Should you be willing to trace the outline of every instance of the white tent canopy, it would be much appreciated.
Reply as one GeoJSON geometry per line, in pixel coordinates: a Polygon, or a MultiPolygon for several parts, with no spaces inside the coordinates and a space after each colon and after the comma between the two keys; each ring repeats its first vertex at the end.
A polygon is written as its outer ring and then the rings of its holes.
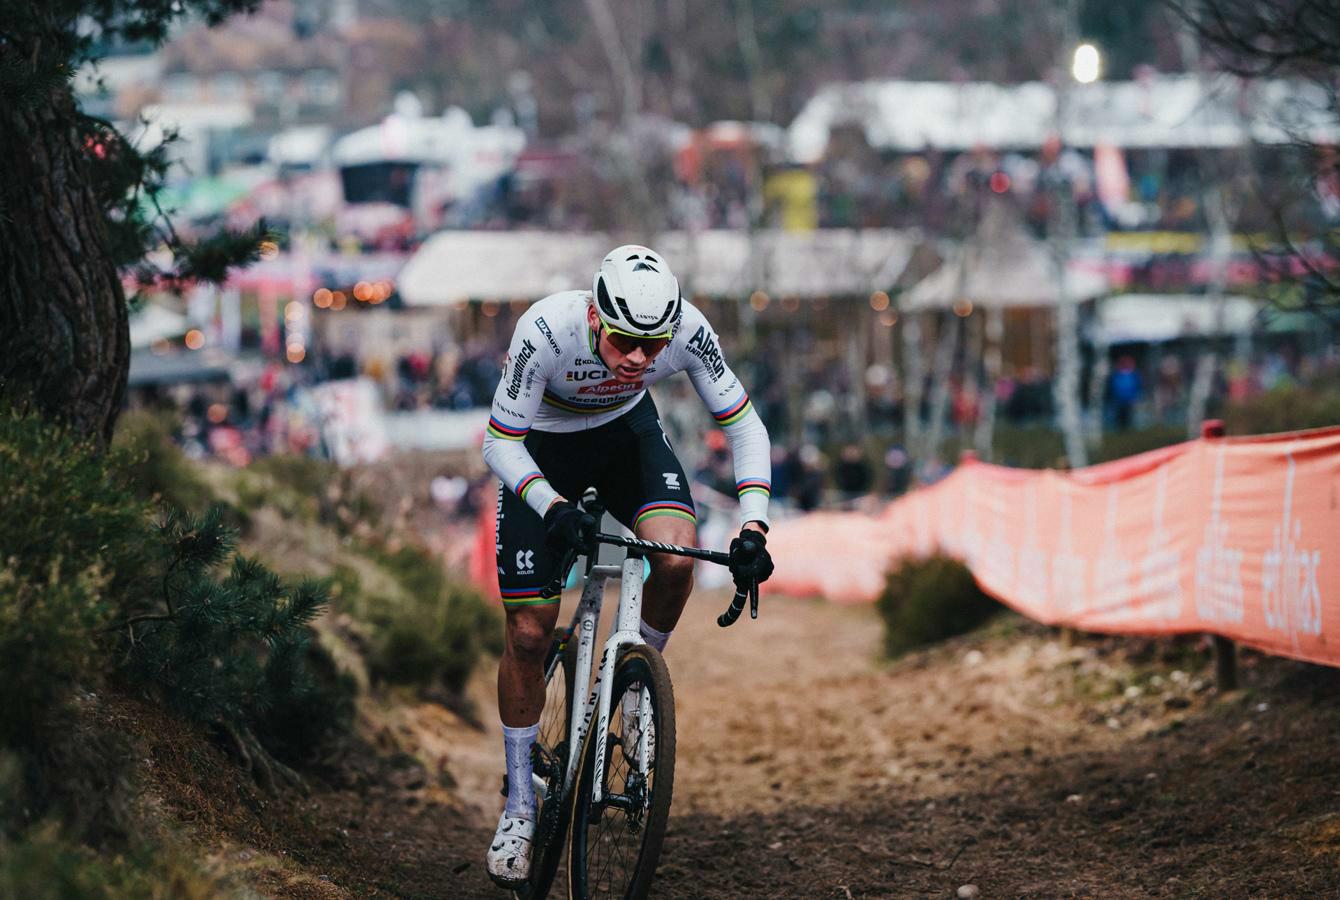
{"type": "Polygon", "coordinates": [[[148,348],[158,340],[178,337],[186,331],[188,326],[185,314],[151,303],[131,315],[129,321],[130,342],[133,349],[148,348]]]}
{"type": "MultiPolygon", "coordinates": [[[[961,300],[967,300],[978,306],[992,308],[1054,307],[1060,299],[1054,262],[1047,247],[1028,234],[1017,212],[1003,203],[994,203],[988,207],[976,232],[964,242],[947,247],[942,253],[943,264],[911,288],[901,300],[903,310],[940,309],[949,308],[961,300]]],[[[1108,280],[1102,272],[1072,264],[1067,268],[1064,286],[1069,299],[1078,303],[1108,293],[1108,280]]]]}
{"type": "Polygon", "coordinates": [[[1221,321],[1216,298],[1205,295],[1165,295],[1131,294],[1108,298],[1098,304],[1096,317],[1090,329],[1090,338],[1110,344],[1133,342],[1159,342],[1184,337],[1202,337],[1237,334],[1250,331],[1264,303],[1247,297],[1227,296],[1222,298],[1223,308],[1221,321]]]}
{"type": "MultiPolygon", "coordinates": [[[[1106,144],[1118,147],[1235,147],[1251,142],[1286,143],[1299,134],[1318,141],[1333,141],[1339,136],[1324,91],[1308,82],[1277,79],[1245,81],[1228,76],[1167,75],[1133,81],[1070,85],[1061,129],[1068,145],[1082,147],[1106,144]]],[[[873,81],[825,86],[808,101],[787,131],[791,157],[806,164],[822,159],[831,130],[844,125],[861,128],[872,148],[917,153],[928,148],[966,150],[981,146],[1002,149],[1035,149],[1058,130],[1056,89],[1040,81],[1016,84],[891,81],[873,81]]]]}
{"type": "MultiPolygon", "coordinates": [[[[650,241],[670,262],[685,295],[743,297],[759,289],[778,296],[814,297],[861,296],[892,286],[902,272],[918,239],[916,232],[883,229],[794,232],[771,231],[750,233],[738,231],[670,232],[650,241]]],[[[409,305],[448,305],[474,300],[536,299],[559,290],[589,288],[593,274],[603,256],[621,240],[600,234],[446,231],[433,236],[412,257],[398,277],[398,291],[409,305]]]]}
{"type": "MultiPolygon", "coordinates": [[[[971,248],[955,247],[948,250],[942,266],[907,291],[900,305],[902,310],[947,309],[963,298],[980,307],[1022,308],[1055,306],[1059,299],[1054,268],[1044,248],[1040,246],[1021,256],[972,255],[971,248]]],[[[1108,280],[1103,273],[1071,264],[1067,271],[1065,285],[1069,299],[1077,303],[1108,293],[1108,280]]]]}

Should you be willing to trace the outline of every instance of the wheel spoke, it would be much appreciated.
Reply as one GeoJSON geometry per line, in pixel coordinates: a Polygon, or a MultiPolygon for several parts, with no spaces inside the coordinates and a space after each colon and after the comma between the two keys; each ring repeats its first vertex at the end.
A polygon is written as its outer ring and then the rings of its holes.
{"type": "Polygon", "coordinates": [[[624,717],[623,703],[630,683],[642,684],[639,698],[650,729],[657,736],[648,751],[664,736],[670,738],[657,755],[657,764],[664,763],[667,792],[673,783],[673,708],[668,726],[661,719],[659,702],[672,702],[664,667],[659,658],[635,651],[616,671],[603,764],[602,803],[589,803],[596,761],[594,737],[588,737],[579,789],[583,792],[574,819],[569,875],[576,892],[588,896],[622,898],[637,884],[643,892],[651,872],[641,866],[654,866],[664,832],[668,795],[657,803],[657,777],[655,764],[644,773],[634,762],[641,747],[625,746],[632,719],[624,717]]]}

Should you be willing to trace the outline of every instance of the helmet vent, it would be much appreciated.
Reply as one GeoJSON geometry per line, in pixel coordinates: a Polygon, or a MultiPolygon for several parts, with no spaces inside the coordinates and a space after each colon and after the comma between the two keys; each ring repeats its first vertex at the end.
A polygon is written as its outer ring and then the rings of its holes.
{"type": "Polygon", "coordinates": [[[659,272],[659,270],[645,261],[640,261],[633,269],[634,272],[643,271],[659,272]]]}
{"type": "Polygon", "coordinates": [[[607,318],[618,319],[618,314],[610,298],[605,280],[602,276],[598,281],[597,288],[597,304],[601,311],[607,318]]]}

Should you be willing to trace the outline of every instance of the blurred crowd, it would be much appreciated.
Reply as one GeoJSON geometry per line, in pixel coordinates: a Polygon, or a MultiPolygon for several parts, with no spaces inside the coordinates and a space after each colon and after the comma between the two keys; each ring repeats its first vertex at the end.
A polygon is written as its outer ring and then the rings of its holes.
{"type": "MultiPolygon", "coordinates": [[[[188,454],[243,465],[256,456],[280,453],[332,456],[322,429],[323,412],[313,390],[322,384],[361,378],[375,388],[378,406],[388,412],[480,410],[488,405],[496,388],[505,347],[500,339],[474,338],[459,345],[445,344],[435,353],[417,351],[391,357],[326,354],[315,346],[303,367],[272,362],[235,369],[228,380],[166,387],[146,386],[133,390],[131,406],[174,408],[180,421],[178,438],[188,454]]],[[[915,481],[937,477],[939,462],[921,460],[915,472],[905,442],[906,399],[902,380],[894,367],[876,362],[858,374],[840,361],[815,354],[787,360],[793,371],[780,371],[775,354],[739,352],[732,359],[773,439],[773,495],[782,505],[800,510],[860,504],[862,499],[898,495],[915,481]]],[[[1080,386],[1107,430],[1185,425],[1197,356],[1195,346],[1139,345],[1114,350],[1102,385],[1080,386]]],[[[952,375],[946,392],[942,436],[960,447],[971,447],[981,418],[992,405],[996,429],[1052,427],[1055,414],[1050,374],[1037,368],[1005,366],[993,385],[990,405],[976,380],[952,375]]],[[[1304,353],[1288,342],[1225,358],[1211,386],[1207,415],[1280,387],[1324,377],[1340,377],[1340,354],[1333,348],[1304,353]]],[[[725,497],[734,498],[734,474],[723,432],[714,427],[686,379],[673,379],[654,390],[662,418],[696,483],[725,497]]],[[[467,483],[435,483],[434,498],[442,509],[468,515],[473,509],[467,483]]],[[[924,428],[932,418],[932,390],[923,390],[919,417],[924,428]]]]}
{"type": "MultiPolygon", "coordinates": [[[[1112,160],[1050,140],[1035,151],[1006,151],[980,147],[960,152],[930,148],[909,154],[872,149],[859,131],[836,130],[821,161],[807,167],[778,160],[762,146],[724,149],[690,171],[666,163],[653,173],[654,206],[667,228],[689,229],[775,227],[796,230],[819,228],[920,228],[932,234],[959,235],[971,227],[980,196],[992,194],[1012,199],[1034,236],[1043,238],[1054,224],[1057,202],[1071,202],[1077,235],[1091,238],[1115,231],[1206,233],[1213,212],[1206,210],[1206,174],[1225,164],[1214,152],[1201,149],[1133,149],[1112,160]]],[[[454,228],[584,230],[617,227],[601,210],[619,206],[623,187],[575,164],[533,178],[512,171],[485,188],[465,207],[470,214],[446,217],[454,228]]],[[[1243,232],[1269,227],[1274,210],[1260,199],[1248,197],[1236,212],[1235,228],[1243,232]]],[[[1315,212],[1334,221],[1340,214],[1335,185],[1323,177],[1315,186],[1321,201],[1315,212]]]]}

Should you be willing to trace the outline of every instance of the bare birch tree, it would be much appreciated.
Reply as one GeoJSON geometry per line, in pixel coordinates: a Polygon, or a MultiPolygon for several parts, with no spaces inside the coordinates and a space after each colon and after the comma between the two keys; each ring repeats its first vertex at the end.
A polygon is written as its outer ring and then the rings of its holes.
{"type": "Polygon", "coordinates": [[[1236,216],[1237,203],[1222,184],[1212,184],[1204,190],[1202,202],[1208,222],[1208,251],[1211,273],[1207,294],[1214,307],[1211,334],[1207,335],[1199,354],[1188,398],[1187,411],[1187,433],[1189,438],[1200,436],[1202,423],[1220,366],[1217,344],[1226,331],[1226,310],[1227,300],[1225,293],[1232,250],[1232,221],[1236,216]]]}
{"type": "MultiPolygon", "coordinates": [[[[1057,156],[1057,177],[1052,180],[1052,218],[1048,230],[1048,243],[1056,285],[1056,369],[1053,381],[1053,391],[1069,464],[1073,467],[1087,466],[1088,456],[1079,397],[1080,375],[1079,319],[1077,303],[1071,293],[1068,278],[1071,247],[1076,235],[1076,214],[1072,186],[1061,170],[1062,156],[1057,156]]],[[[1061,63],[1075,45],[1077,35],[1077,0],[1061,0],[1060,8],[1062,41],[1059,55],[1061,63]]],[[[1070,84],[1069,74],[1062,63],[1056,77],[1056,121],[1060,145],[1059,154],[1066,152],[1062,130],[1070,84]]]]}

